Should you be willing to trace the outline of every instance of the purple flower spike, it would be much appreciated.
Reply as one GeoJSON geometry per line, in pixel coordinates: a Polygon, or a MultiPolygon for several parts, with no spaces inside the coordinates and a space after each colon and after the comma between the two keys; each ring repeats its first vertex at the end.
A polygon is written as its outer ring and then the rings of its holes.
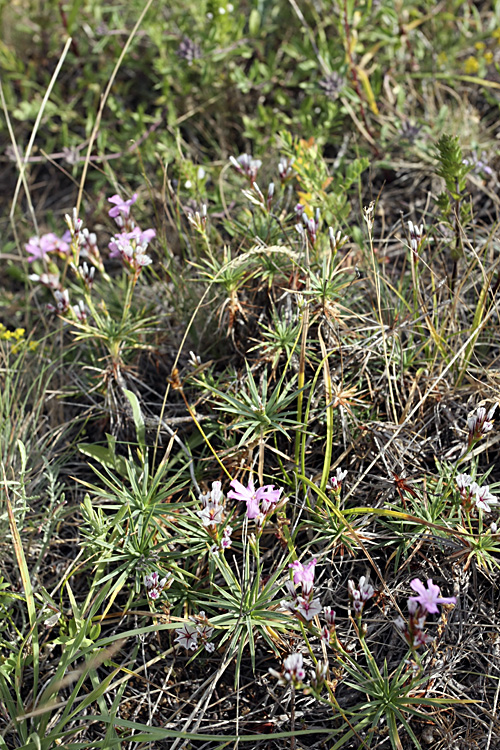
{"type": "Polygon", "coordinates": [[[432,579],[427,579],[427,584],[428,588],[426,590],[425,586],[419,579],[415,578],[410,582],[411,588],[419,594],[415,597],[410,597],[408,601],[418,603],[427,612],[432,614],[439,612],[437,605],[440,604],[456,604],[456,597],[440,597],[440,587],[432,583],[432,579]]]}

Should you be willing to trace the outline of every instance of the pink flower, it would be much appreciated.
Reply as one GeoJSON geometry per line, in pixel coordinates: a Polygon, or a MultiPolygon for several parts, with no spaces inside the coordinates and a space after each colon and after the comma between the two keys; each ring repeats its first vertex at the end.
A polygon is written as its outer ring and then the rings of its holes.
{"type": "Polygon", "coordinates": [[[69,244],[53,233],[48,233],[39,237],[33,236],[25,246],[25,248],[29,255],[28,262],[32,262],[36,260],[46,260],[49,253],[56,252],[63,254],[67,254],[69,251],[69,244]]]}
{"type": "Polygon", "coordinates": [[[227,495],[228,499],[233,499],[247,503],[247,515],[248,519],[254,519],[260,514],[259,502],[257,498],[253,480],[251,477],[246,488],[237,480],[232,480],[230,485],[233,489],[227,495]]]}
{"type": "Polygon", "coordinates": [[[113,208],[111,208],[108,214],[111,218],[117,218],[120,214],[127,218],[128,218],[130,214],[130,209],[132,205],[136,202],[138,195],[135,193],[132,198],[126,201],[122,200],[118,194],[115,195],[110,198],[108,198],[108,202],[115,204],[113,208]]]}
{"type": "Polygon", "coordinates": [[[160,579],[158,572],[154,571],[144,577],[144,583],[149,598],[153,600],[157,600],[165,587],[169,588],[171,584],[171,579],[172,577],[169,573],[165,578],[160,579]]]}
{"type": "Polygon", "coordinates": [[[205,506],[202,510],[196,512],[202,521],[203,526],[210,526],[214,528],[223,521],[223,507],[210,501],[205,506]]]}
{"type": "Polygon", "coordinates": [[[419,579],[415,578],[410,583],[412,589],[418,593],[418,596],[409,598],[408,602],[417,602],[427,613],[438,613],[439,611],[437,605],[440,604],[456,604],[456,597],[450,597],[446,598],[440,597],[440,587],[432,583],[432,579],[427,579],[427,584],[428,588],[426,590],[425,586],[419,579]]]}
{"type": "Polygon", "coordinates": [[[312,590],[314,583],[315,565],[318,559],[314,558],[304,566],[300,561],[296,561],[290,564],[289,563],[289,568],[294,570],[294,575],[293,580],[295,585],[301,584],[303,594],[308,595],[312,590]]]}
{"type": "Polygon", "coordinates": [[[265,514],[271,511],[279,500],[282,489],[274,489],[274,485],[267,485],[255,490],[253,479],[250,477],[247,488],[237,480],[233,480],[230,484],[233,489],[228,493],[227,497],[231,499],[242,501],[247,503],[247,515],[248,519],[255,519],[259,517],[260,513],[260,504],[262,501],[262,509],[265,514]]]}

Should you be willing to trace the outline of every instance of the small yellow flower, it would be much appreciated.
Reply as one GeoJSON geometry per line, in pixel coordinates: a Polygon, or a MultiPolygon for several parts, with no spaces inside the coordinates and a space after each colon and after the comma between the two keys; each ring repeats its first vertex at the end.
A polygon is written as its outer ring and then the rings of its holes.
{"type": "Polygon", "coordinates": [[[479,70],[479,64],[477,60],[474,56],[469,56],[465,61],[464,66],[464,70],[466,74],[471,75],[476,74],[479,70]]]}
{"type": "Polygon", "coordinates": [[[498,28],[494,30],[491,35],[492,37],[493,38],[497,40],[497,42],[500,42],[500,28],[498,28]]]}
{"type": "Polygon", "coordinates": [[[483,42],[476,42],[475,45],[476,50],[481,51],[482,51],[486,48],[486,44],[483,42]]]}
{"type": "Polygon", "coordinates": [[[493,59],[494,57],[492,52],[489,51],[484,54],[484,59],[486,63],[486,64],[490,65],[493,61],[493,59]]]}
{"type": "Polygon", "coordinates": [[[443,66],[447,62],[448,58],[445,52],[443,51],[438,54],[437,58],[437,62],[439,66],[443,66]]]}

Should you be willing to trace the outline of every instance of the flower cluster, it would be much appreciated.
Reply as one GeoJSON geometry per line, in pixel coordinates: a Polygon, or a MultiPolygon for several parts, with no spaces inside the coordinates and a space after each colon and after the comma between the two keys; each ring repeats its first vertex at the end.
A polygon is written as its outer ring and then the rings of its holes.
{"type": "Polygon", "coordinates": [[[348,592],[350,601],[357,618],[361,617],[364,608],[367,601],[372,598],[375,592],[373,586],[369,583],[369,579],[365,576],[361,576],[357,588],[353,580],[348,580],[348,592]]]}
{"type": "Polygon", "coordinates": [[[288,593],[292,601],[285,600],[281,602],[281,606],[285,609],[296,615],[303,621],[309,622],[323,610],[319,599],[314,597],[314,586],[315,566],[318,559],[314,558],[305,565],[299,561],[295,561],[288,566],[293,570],[293,584],[290,580],[285,584],[288,593]],[[295,587],[301,585],[301,595],[295,587]]]}
{"type": "Polygon", "coordinates": [[[475,154],[471,155],[470,159],[464,158],[462,161],[463,164],[471,169],[471,171],[483,177],[485,176],[490,177],[494,175],[493,169],[486,163],[487,154],[483,151],[480,158],[475,154]]]}
{"type": "Polygon", "coordinates": [[[408,221],[408,229],[410,241],[410,246],[413,254],[418,258],[418,252],[422,243],[424,235],[424,224],[414,225],[412,221],[408,221]]]}
{"type": "Polygon", "coordinates": [[[204,527],[206,527],[208,532],[215,542],[212,548],[212,552],[218,552],[219,548],[224,549],[230,548],[232,543],[231,538],[232,528],[228,524],[223,528],[221,534],[219,528],[224,521],[224,516],[223,495],[220,481],[216,481],[212,483],[212,490],[200,496],[200,501],[203,509],[195,512],[200,518],[204,527]]]}
{"type": "Polygon", "coordinates": [[[265,521],[274,511],[279,501],[282,490],[281,488],[274,489],[274,485],[268,485],[261,487],[256,490],[252,478],[250,478],[247,487],[237,480],[232,480],[230,484],[233,489],[227,495],[228,499],[234,499],[240,501],[245,502],[247,507],[246,513],[248,519],[255,519],[258,525],[262,527],[265,521]]]}
{"type": "Polygon", "coordinates": [[[285,686],[291,684],[296,687],[300,687],[306,675],[303,663],[303,658],[301,653],[292,653],[283,662],[281,673],[269,668],[269,673],[278,680],[279,684],[285,686]]]}
{"type": "Polygon", "coordinates": [[[256,178],[259,170],[262,165],[262,161],[254,158],[248,154],[242,154],[237,159],[233,156],[230,156],[230,163],[238,173],[244,175],[249,181],[252,186],[256,178]]]}
{"type": "Polygon", "coordinates": [[[74,254],[74,261],[78,260],[82,258],[86,259],[90,262],[102,272],[104,271],[104,267],[100,252],[97,245],[97,238],[96,234],[83,227],[83,221],[78,217],[76,208],[73,208],[72,215],[66,214],[65,218],[68,228],[68,232],[74,254]]]}
{"type": "Polygon", "coordinates": [[[34,236],[25,247],[30,255],[28,262],[38,261],[49,262],[48,272],[30,274],[29,279],[34,282],[38,282],[52,291],[55,303],[47,305],[48,311],[63,315],[69,312],[74,321],[85,322],[87,315],[87,311],[82,300],[75,305],[70,304],[68,289],[63,288],[59,271],[53,260],[54,255],[65,259],[72,253],[72,260],[71,267],[86,287],[87,291],[91,290],[94,280],[96,268],[104,272],[104,267],[97,244],[96,235],[83,228],[83,222],[77,215],[75,208],[70,215],[66,214],[65,218],[68,228],[61,239],[52,233],[46,234],[39,238],[34,236]],[[79,261],[82,257],[87,259],[92,266],[85,261],[78,266],[79,261]]]}
{"type": "Polygon", "coordinates": [[[329,237],[329,241],[332,254],[335,254],[339,248],[345,244],[349,239],[347,235],[343,235],[340,230],[335,233],[331,225],[328,229],[329,237]]]}
{"type": "Polygon", "coordinates": [[[187,218],[190,223],[196,230],[202,234],[204,234],[206,230],[207,216],[207,205],[202,203],[201,211],[196,210],[192,210],[186,211],[187,218]]]}
{"type": "Polygon", "coordinates": [[[149,598],[156,601],[160,596],[163,590],[167,590],[171,585],[173,581],[173,577],[170,574],[160,580],[158,572],[154,571],[144,577],[144,584],[149,598]]]}
{"type": "Polygon", "coordinates": [[[336,471],[335,475],[330,478],[329,489],[333,491],[336,494],[340,494],[341,489],[342,485],[342,481],[344,480],[347,475],[347,471],[343,470],[339,467],[336,471]]]}
{"type": "Polygon", "coordinates": [[[40,237],[35,236],[30,238],[29,242],[24,246],[28,254],[28,262],[32,263],[37,260],[47,261],[50,254],[56,254],[63,258],[68,255],[70,248],[69,242],[71,238],[67,231],[61,239],[55,233],[49,233],[45,234],[40,237]]]}
{"type": "Polygon", "coordinates": [[[189,620],[195,624],[186,623],[180,628],[176,629],[176,636],[175,641],[188,650],[196,650],[200,644],[204,646],[205,650],[210,653],[215,650],[215,645],[209,641],[214,629],[210,625],[204,611],[201,611],[198,615],[190,616],[189,620]]]}
{"type": "Polygon", "coordinates": [[[496,409],[496,403],[487,413],[485,407],[479,407],[475,415],[471,415],[467,420],[467,424],[469,432],[468,437],[468,446],[469,448],[482,437],[492,430],[493,426],[492,420],[496,409]]]}
{"type": "Polygon", "coordinates": [[[186,35],[184,35],[177,49],[176,53],[179,58],[185,60],[190,65],[192,65],[193,61],[200,58],[202,56],[202,52],[200,46],[186,35]]]}
{"type": "Polygon", "coordinates": [[[498,498],[489,491],[489,485],[480,486],[474,481],[470,475],[466,474],[458,474],[456,477],[456,482],[462,501],[463,506],[466,512],[470,513],[475,507],[487,513],[491,512],[491,505],[498,504],[498,498]]]}
{"type": "MultiPolygon", "coordinates": [[[[4,324],[0,323],[0,341],[10,341],[11,351],[15,354],[26,342],[25,335],[26,331],[25,328],[17,328],[13,330],[9,330],[4,324]]],[[[28,349],[35,352],[40,342],[33,341],[28,341],[28,349]]]]}
{"type": "Polygon", "coordinates": [[[47,310],[50,312],[54,312],[63,315],[70,309],[69,293],[67,289],[62,291],[57,288],[54,292],[55,305],[50,304],[50,302],[47,306],[47,310]]]}
{"type": "Polygon", "coordinates": [[[270,212],[275,190],[275,186],[273,182],[268,183],[267,196],[264,196],[258,184],[254,180],[248,190],[243,190],[242,193],[252,204],[259,207],[268,213],[270,212]]]}
{"type": "MultiPolygon", "coordinates": [[[[302,654],[297,652],[292,654],[285,658],[280,672],[273,669],[269,669],[269,674],[278,680],[278,684],[284,686],[292,685],[296,688],[304,687],[304,682],[306,675],[302,654]]],[[[315,669],[310,671],[310,687],[317,693],[319,693],[328,675],[328,662],[319,660],[315,665],[315,669]]]]}
{"type": "Polygon", "coordinates": [[[440,597],[440,586],[434,585],[432,579],[427,579],[427,587],[417,578],[410,581],[410,586],[419,595],[408,598],[408,607],[409,617],[407,623],[403,618],[398,617],[395,623],[402,633],[411,648],[418,648],[423,645],[426,645],[433,640],[429,635],[424,632],[425,622],[428,614],[434,614],[439,612],[438,604],[456,604],[456,597],[440,597]]]}
{"type": "Polygon", "coordinates": [[[294,157],[288,158],[283,157],[279,160],[278,167],[278,171],[280,179],[282,184],[286,182],[291,179],[294,175],[293,162],[294,164],[294,157]]]}
{"type": "Polygon", "coordinates": [[[142,268],[152,263],[151,257],[146,253],[149,243],[157,235],[154,229],[141,230],[136,224],[131,215],[131,206],[137,201],[137,194],[133,195],[131,199],[124,200],[117,194],[107,200],[115,205],[107,212],[115,221],[121,231],[113,236],[108,246],[110,250],[110,258],[120,258],[124,266],[132,271],[137,279],[142,268]]]}
{"type": "Polygon", "coordinates": [[[313,217],[308,217],[304,210],[299,214],[298,210],[299,206],[302,208],[301,204],[297,204],[295,208],[296,214],[302,218],[302,222],[295,225],[296,230],[303,236],[307,235],[311,245],[315,244],[320,224],[320,211],[318,207],[313,217]]]}
{"type": "Polygon", "coordinates": [[[323,607],[323,617],[325,621],[325,625],[322,627],[320,635],[322,641],[327,644],[335,643],[335,626],[336,614],[334,610],[328,606],[323,607]]]}
{"type": "Polygon", "coordinates": [[[345,84],[345,80],[342,75],[335,71],[333,71],[325,76],[324,78],[319,81],[319,85],[323,90],[325,94],[331,101],[335,101],[339,96],[343,87],[345,84]]]}

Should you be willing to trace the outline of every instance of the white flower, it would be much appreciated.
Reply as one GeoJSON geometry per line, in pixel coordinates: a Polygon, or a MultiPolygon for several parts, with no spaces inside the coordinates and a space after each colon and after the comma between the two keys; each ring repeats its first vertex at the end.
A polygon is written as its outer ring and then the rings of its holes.
{"type": "Polygon", "coordinates": [[[326,605],[323,609],[323,615],[327,624],[332,625],[335,623],[335,612],[331,607],[327,606],[326,605]]]}
{"type": "Polygon", "coordinates": [[[283,677],[287,682],[294,681],[301,682],[305,677],[305,671],[303,667],[303,658],[301,653],[293,653],[284,660],[283,667],[283,677]]]}
{"type": "Polygon", "coordinates": [[[312,620],[315,616],[320,614],[322,610],[322,606],[319,599],[314,599],[311,601],[305,597],[299,596],[297,600],[296,612],[300,614],[308,621],[312,620]]]}
{"type": "Polygon", "coordinates": [[[213,527],[222,522],[223,507],[221,505],[217,505],[211,502],[210,502],[201,510],[195,513],[201,518],[203,526],[211,526],[213,527]]]}
{"type": "Polygon", "coordinates": [[[219,480],[212,483],[212,490],[209,492],[201,495],[200,498],[203,508],[210,502],[216,505],[220,504],[223,498],[223,494],[221,488],[222,484],[219,480]]]}
{"type": "MultiPolygon", "coordinates": [[[[485,512],[489,513],[491,510],[490,505],[498,504],[498,500],[496,496],[492,494],[489,490],[489,485],[487,485],[480,487],[476,485],[474,489],[474,498],[476,506],[485,512]]],[[[472,488],[475,483],[470,487],[472,488]]]]}
{"type": "Polygon", "coordinates": [[[338,466],[335,476],[331,477],[330,482],[331,489],[335,491],[340,488],[343,480],[347,475],[347,470],[343,470],[338,466]]]}
{"type": "Polygon", "coordinates": [[[198,632],[196,626],[186,623],[180,628],[175,631],[177,635],[175,639],[179,644],[188,650],[194,650],[197,648],[198,632]]]}

